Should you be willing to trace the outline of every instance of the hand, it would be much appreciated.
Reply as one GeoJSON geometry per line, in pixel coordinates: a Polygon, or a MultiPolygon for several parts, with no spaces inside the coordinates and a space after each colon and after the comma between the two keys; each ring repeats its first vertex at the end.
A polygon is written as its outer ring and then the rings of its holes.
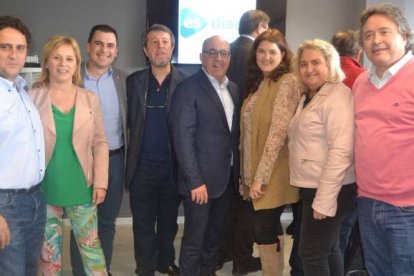
{"type": "Polygon", "coordinates": [[[326,218],[327,216],[318,212],[319,211],[313,210],[313,218],[317,220],[321,220],[326,218]]]}
{"type": "Polygon", "coordinates": [[[257,199],[261,197],[265,194],[265,192],[263,188],[263,185],[258,182],[253,182],[251,186],[250,187],[250,198],[255,199],[257,199]]]}
{"type": "Polygon", "coordinates": [[[32,88],[45,88],[43,87],[47,86],[47,84],[44,80],[43,82],[35,82],[32,86],[32,88]]]}
{"type": "Polygon", "coordinates": [[[198,204],[203,205],[201,204],[206,204],[208,201],[208,195],[207,188],[205,184],[202,184],[202,185],[192,190],[191,191],[191,199],[198,204]]]}
{"type": "Polygon", "coordinates": [[[94,188],[93,191],[93,204],[96,206],[100,204],[104,201],[106,194],[106,189],[102,188],[94,188]]]}
{"type": "Polygon", "coordinates": [[[0,248],[3,249],[10,244],[11,237],[7,222],[4,217],[0,215],[0,248]]]}

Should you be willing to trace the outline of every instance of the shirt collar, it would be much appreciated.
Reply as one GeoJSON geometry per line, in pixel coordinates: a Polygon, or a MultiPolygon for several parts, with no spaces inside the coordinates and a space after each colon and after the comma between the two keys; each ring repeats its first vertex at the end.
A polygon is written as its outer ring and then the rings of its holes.
{"type": "Polygon", "coordinates": [[[222,84],[219,83],[217,79],[214,78],[214,77],[207,73],[207,72],[204,68],[203,66],[202,69],[208,78],[211,83],[215,84],[222,89],[227,87],[229,81],[227,77],[228,76],[224,76],[224,80],[223,80],[222,84]]]}
{"type": "Polygon", "coordinates": [[[27,82],[24,78],[19,75],[17,75],[15,80],[16,81],[12,82],[9,80],[2,77],[0,77],[0,84],[8,88],[6,89],[10,91],[12,88],[16,88],[17,91],[23,91],[27,84],[27,82]]]}
{"type": "Polygon", "coordinates": [[[250,39],[254,41],[255,39],[253,36],[245,34],[241,34],[240,37],[245,37],[250,39]]]}
{"type": "MultiPolygon", "coordinates": [[[[89,73],[87,66],[88,62],[89,64],[89,59],[88,61],[84,63],[85,77],[89,79],[96,79],[96,78],[91,76],[89,73]]],[[[111,65],[108,70],[104,75],[111,76],[113,74],[113,70],[111,65]]]]}
{"type": "MultiPolygon", "coordinates": [[[[383,78],[386,76],[393,76],[410,60],[413,56],[412,52],[410,51],[408,51],[400,60],[393,65],[386,71],[384,72],[383,77],[383,78]]],[[[370,79],[373,78],[375,78],[381,80],[381,79],[376,72],[376,69],[374,65],[372,63],[369,68],[369,75],[370,79]]]]}

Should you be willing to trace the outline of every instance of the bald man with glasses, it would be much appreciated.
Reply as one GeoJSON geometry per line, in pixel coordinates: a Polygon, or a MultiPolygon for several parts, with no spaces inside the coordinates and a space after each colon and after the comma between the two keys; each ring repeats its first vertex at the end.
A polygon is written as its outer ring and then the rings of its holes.
{"type": "Polygon", "coordinates": [[[230,57],[229,43],[220,36],[213,36],[204,41],[200,58],[203,66],[197,73],[183,81],[177,88],[173,98],[170,116],[170,123],[179,167],[177,185],[178,191],[183,197],[185,218],[184,231],[180,255],[180,276],[199,276],[215,275],[215,258],[224,222],[229,212],[233,195],[238,190],[239,168],[239,116],[241,101],[241,94],[237,92],[237,85],[227,79],[226,74],[229,65],[230,57]]]}

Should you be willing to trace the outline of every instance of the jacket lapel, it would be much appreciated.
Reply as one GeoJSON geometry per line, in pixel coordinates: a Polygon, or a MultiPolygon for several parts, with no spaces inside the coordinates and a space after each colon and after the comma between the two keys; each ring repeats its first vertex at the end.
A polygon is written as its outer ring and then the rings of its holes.
{"type": "Polygon", "coordinates": [[[239,115],[240,99],[240,95],[238,89],[236,89],[230,82],[228,86],[229,87],[227,87],[233,101],[234,107],[233,117],[232,122],[232,126],[231,130],[232,132],[235,128],[235,124],[239,124],[239,120],[237,119],[239,115]]]}
{"type": "Polygon", "coordinates": [[[74,121],[73,126],[73,137],[76,137],[75,136],[85,123],[89,121],[93,116],[93,111],[88,103],[87,98],[85,93],[82,89],[78,87],[77,90],[75,109],[74,121]]]}
{"type": "Polygon", "coordinates": [[[227,120],[224,108],[222,103],[215,89],[202,69],[201,69],[198,74],[199,83],[202,90],[212,101],[218,109],[225,124],[228,130],[230,131],[227,120]]]}
{"type": "Polygon", "coordinates": [[[45,88],[36,93],[40,93],[40,98],[36,101],[40,104],[38,107],[39,112],[41,115],[43,126],[49,130],[54,136],[56,136],[56,132],[53,114],[52,109],[52,105],[51,100],[49,94],[49,88],[45,88]]]}
{"type": "Polygon", "coordinates": [[[168,96],[167,102],[167,112],[169,112],[170,111],[171,103],[172,98],[177,85],[180,83],[183,78],[178,70],[172,65],[171,66],[171,77],[169,86],[168,91],[168,93],[167,98],[168,96]]]}

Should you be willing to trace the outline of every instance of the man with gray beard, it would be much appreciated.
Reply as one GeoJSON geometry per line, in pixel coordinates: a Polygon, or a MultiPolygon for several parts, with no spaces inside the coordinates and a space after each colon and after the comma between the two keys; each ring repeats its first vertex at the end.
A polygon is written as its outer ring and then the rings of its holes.
{"type": "Polygon", "coordinates": [[[130,191],[130,202],[133,219],[134,246],[135,258],[137,265],[136,274],[141,276],[154,275],[156,270],[169,275],[179,275],[179,268],[174,264],[175,256],[173,242],[178,228],[177,221],[179,197],[174,184],[175,167],[175,158],[170,140],[167,119],[170,107],[171,97],[177,85],[185,76],[171,65],[171,58],[175,43],[174,35],[168,27],[158,24],[154,24],[143,34],[143,50],[150,64],[149,68],[135,72],[127,78],[127,92],[129,139],[126,169],[126,183],[130,191]]]}

